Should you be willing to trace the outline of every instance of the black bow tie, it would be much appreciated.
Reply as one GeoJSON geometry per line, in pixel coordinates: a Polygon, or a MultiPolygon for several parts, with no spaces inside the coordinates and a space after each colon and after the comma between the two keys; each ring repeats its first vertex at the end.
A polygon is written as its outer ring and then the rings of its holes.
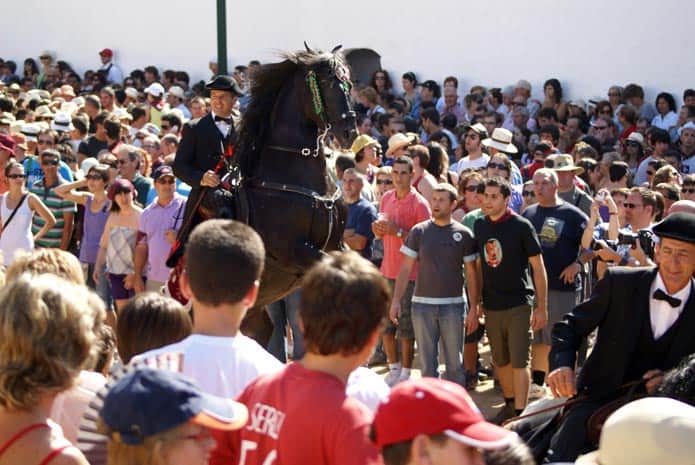
{"type": "Polygon", "coordinates": [[[230,117],[227,118],[215,115],[214,120],[216,122],[223,122],[229,125],[233,124],[232,123],[232,118],[230,117]]]}
{"type": "Polygon", "coordinates": [[[671,307],[679,307],[681,304],[681,300],[673,297],[667,294],[661,289],[657,289],[654,293],[652,297],[657,300],[662,300],[668,302],[671,307]]]}

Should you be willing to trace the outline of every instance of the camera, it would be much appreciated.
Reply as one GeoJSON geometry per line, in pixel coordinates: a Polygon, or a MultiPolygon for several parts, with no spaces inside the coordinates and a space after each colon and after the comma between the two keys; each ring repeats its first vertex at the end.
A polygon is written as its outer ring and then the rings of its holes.
{"type": "Polygon", "coordinates": [[[640,246],[647,256],[653,259],[654,255],[654,248],[656,243],[654,239],[654,233],[649,230],[641,230],[636,233],[619,233],[617,243],[618,245],[622,244],[634,246],[639,241],[640,246]]]}

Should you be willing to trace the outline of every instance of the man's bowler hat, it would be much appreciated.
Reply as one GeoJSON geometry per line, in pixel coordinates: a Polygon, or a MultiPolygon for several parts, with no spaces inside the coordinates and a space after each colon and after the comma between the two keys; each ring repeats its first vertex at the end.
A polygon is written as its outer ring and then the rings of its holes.
{"type": "Polygon", "coordinates": [[[668,238],[695,244],[695,213],[677,212],[669,215],[661,222],[652,228],[653,232],[658,236],[662,238],[668,238]]]}
{"type": "Polygon", "coordinates": [[[240,97],[244,95],[244,94],[237,82],[233,78],[229,76],[223,75],[217,75],[207,82],[205,86],[208,90],[217,90],[228,91],[233,93],[240,97]]]}

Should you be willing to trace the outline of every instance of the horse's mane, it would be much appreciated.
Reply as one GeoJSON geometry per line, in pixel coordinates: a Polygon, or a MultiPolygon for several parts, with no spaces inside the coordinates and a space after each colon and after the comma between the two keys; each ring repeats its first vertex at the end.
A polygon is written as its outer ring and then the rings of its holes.
{"type": "Polygon", "coordinates": [[[338,63],[344,63],[344,59],[340,53],[329,53],[317,51],[298,51],[296,52],[284,52],[279,55],[285,59],[281,62],[265,64],[256,69],[251,77],[250,102],[243,117],[236,147],[236,151],[243,175],[250,175],[257,160],[257,156],[265,141],[270,127],[270,120],[274,105],[285,82],[301,67],[311,67],[327,61],[333,70],[338,63]]]}

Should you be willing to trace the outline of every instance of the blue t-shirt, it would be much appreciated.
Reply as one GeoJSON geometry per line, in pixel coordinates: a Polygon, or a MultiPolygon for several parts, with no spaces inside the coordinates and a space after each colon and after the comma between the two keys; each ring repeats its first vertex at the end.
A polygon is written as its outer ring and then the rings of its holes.
{"type": "MultiPolygon", "coordinates": [[[[28,189],[35,183],[40,180],[43,179],[44,175],[40,162],[37,157],[27,156],[22,162],[27,176],[26,181],[28,189]]],[[[59,163],[59,174],[66,182],[72,182],[75,181],[68,165],[61,160],[59,163]]]]}
{"type": "Polygon", "coordinates": [[[372,223],[377,220],[377,211],[373,204],[361,197],[357,202],[348,205],[348,212],[346,224],[346,229],[354,229],[355,233],[367,237],[367,243],[364,249],[360,251],[360,254],[367,259],[371,259],[372,253],[372,244],[374,237],[371,227],[372,223]]]}
{"type": "Polygon", "coordinates": [[[572,291],[580,288],[577,279],[575,283],[567,284],[560,280],[560,275],[564,269],[578,259],[581,238],[588,221],[588,217],[576,207],[564,201],[560,205],[552,207],[542,207],[536,204],[527,208],[522,215],[532,223],[540,241],[544,263],[547,272],[549,289],[561,291],[572,291]]]}

